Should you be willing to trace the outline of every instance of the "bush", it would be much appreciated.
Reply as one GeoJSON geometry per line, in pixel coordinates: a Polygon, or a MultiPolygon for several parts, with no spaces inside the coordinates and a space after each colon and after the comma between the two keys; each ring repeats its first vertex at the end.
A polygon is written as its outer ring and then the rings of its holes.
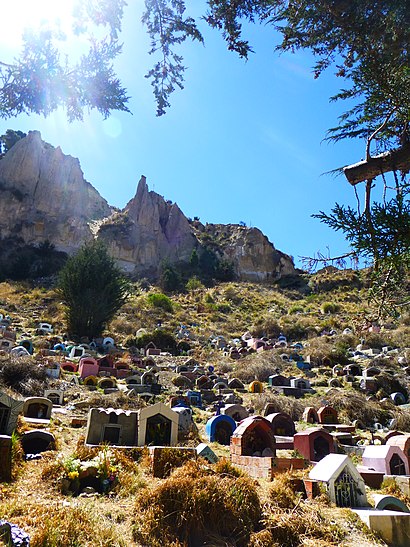
{"type": "Polygon", "coordinates": [[[330,302],[324,302],[321,307],[321,310],[323,314],[332,314],[337,312],[340,310],[340,306],[337,304],[330,302]]]}
{"type": "Polygon", "coordinates": [[[160,293],[152,293],[147,296],[147,298],[148,302],[154,307],[160,308],[167,312],[173,313],[173,306],[172,302],[170,298],[164,294],[160,293]]]}
{"type": "Polygon", "coordinates": [[[187,281],[186,286],[186,290],[189,291],[193,291],[199,289],[203,289],[204,287],[203,283],[201,281],[197,276],[193,276],[187,281]]]}
{"type": "Polygon", "coordinates": [[[83,246],[78,253],[69,259],[60,273],[59,279],[58,290],[66,307],[66,318],[68,331],[73,334],[90,338],[100,336],[110,319],[111,320],[127,299],[131,288],[129,281],[125,278],[108,253],[104,245],[99,242],[92,242],[83,246]]]}

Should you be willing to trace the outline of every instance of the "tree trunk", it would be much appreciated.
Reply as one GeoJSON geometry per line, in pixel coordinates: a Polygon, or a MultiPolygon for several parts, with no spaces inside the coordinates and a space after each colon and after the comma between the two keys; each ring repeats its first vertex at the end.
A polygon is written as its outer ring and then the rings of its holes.
{"type": "Polygon", "coordinates": [[[351,185],[355,185],[360,182],[370,179],[373,179],[377,176],[394,170],[403,171],[410,171],[410,143],[398,149],[390,151],[346,167],[343,170],[346,177],[351,185]]]}

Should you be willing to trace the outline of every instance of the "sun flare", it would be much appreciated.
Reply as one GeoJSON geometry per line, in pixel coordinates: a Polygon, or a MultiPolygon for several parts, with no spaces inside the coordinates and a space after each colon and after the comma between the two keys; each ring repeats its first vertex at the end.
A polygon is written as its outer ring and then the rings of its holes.
{"type": "Polygon", "coordinates": [[[21,37],[25,29],[31,28],[36,29],[43,25],[57,27],[66,33],[70,32],[72,21],[72,14],[74,5],[78,3],[78,0],[20,0],[17,2],[4,2],[1,8],[0,35],[0,46],[2,50],[6,49],[13,50],[17,48],[21,45],[21,37]]]}

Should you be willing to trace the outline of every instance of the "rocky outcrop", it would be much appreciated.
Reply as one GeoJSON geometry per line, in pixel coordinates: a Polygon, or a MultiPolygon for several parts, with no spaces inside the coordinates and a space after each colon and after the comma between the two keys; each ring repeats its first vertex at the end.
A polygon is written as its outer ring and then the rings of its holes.
{"type": "Polygon", "coordinates": [[[177,204],[165,201],[163,197],[156,193],[148,190],[145,176],[141,176],[135,196],[126,206],[123,211],[109,218],[100,226],[97,237],[103,239],[110,251],[111,255],[117,259],[126,270],[139,274],[153,275],[157,274],[162,261],[167,261],[171,263],[189,260],[192,251],[196,245],[196,239],[188,221],[181,211],[177,204]]]}
{"type": "Polygon", "coordinates": [[[25,243],[34,245],[48,240],[60,250],[70,253],[74,252],[82,242],[93,237],[88,222],[106,217],[112,213],[112,209],[89,182],[85,181],[78,159],[63,154],[60,148],[56,148],[42,141],[39,131],[33,131],[16,143],[0,162],[0,232],[1,238],[20,237],[25,243]]]}
{"type": "Polygon", "coordinates": [[[295,273],[293,262],[289,256],[276,250],[260,230],[236,225],[203,225],[198,222],[189,222],[177,205],[148,189],[145,176],[141,177],[134,197],[122,211],[115,211],[84,178],[78,159],[63,154],[60,148],[43,142],[39,131],[33,131],[16,143],[0,161],[0,240],[6,242],[13,241],[28,245],[37,245],[47,240],[59,251],[73,253],[86,241],[97,237],[105,242],[111,254],[125,270],[133,274],[157,277],[162,261],[172,263],[188,261],[195,247],[199,254],[205,249],[212,250],[217,256],[233,264],[236,276],[240,279],[256,281],[268,281],[284,275],[295,273]]]}
{"type": "Polygon", "coordinates": [[[198,233],[198,237],[206,245],[211,244],[216,252],[225,260],[232,263],[237,277],[244,280],[264,282],[274,280],[286,275],[292,275],[296,273],[293,260],[290,256],[277,250],[264,234],[258,229],[238,225],[206,224],[198,233]]]}

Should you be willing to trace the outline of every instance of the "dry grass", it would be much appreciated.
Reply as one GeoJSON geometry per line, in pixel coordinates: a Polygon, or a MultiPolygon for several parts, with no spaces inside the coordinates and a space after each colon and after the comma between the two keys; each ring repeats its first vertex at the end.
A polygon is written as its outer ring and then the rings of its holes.
{"type": "Polygon", "coordinates": [[[269,355],[259,354],[252,354],[236,362],[232,376],[237,378],[243,382],[249,383],[256,379],[263,382],[267,381],[269,376],[275,374],[277,369],[282,366],[283,362],[277,354],[272,352],[265,352],[270,354],[269,355]]]}
{"type": "Polygon", "coordinates": [[[302,402],[292,397],[288,397],[283,395],[279,395],[269,392],[265,392],[261,394],[254,395],[251,400],[257,414],[262,414],[265,406],[267,403],[274,405],[272,412],[284,412],[290,415],[293,421],[301,421],[304,409],[307,404],[305,400],[302,402]]]}
{"type": "Polygon", "coordinates": [[[199,544],[208,540],[209,536],[228,539],[238,547],[245,547],[248,543],[251,532],[258,526],[261,510],[255,482],[245,477],[236,477],[203,467],[197,462],[189,462],[184,466],[176,470],[171,476],[155,487],[141,492],[137,499],[135,511],[134,539],[152,547],[187,546],[193,542],[199,544]]]}
{"type": "Polygon", "coordinates": [[[384,409],[375,401],[367,401],[365,396],[359,393],[343,391],[338,392],[333,391],[327,395],[327,402],[338,411],[339,423],[351,423],[358,418],[366,427],[372,427],[375,422],[386,424],[392,416],[392,413],[384,409]]]}

